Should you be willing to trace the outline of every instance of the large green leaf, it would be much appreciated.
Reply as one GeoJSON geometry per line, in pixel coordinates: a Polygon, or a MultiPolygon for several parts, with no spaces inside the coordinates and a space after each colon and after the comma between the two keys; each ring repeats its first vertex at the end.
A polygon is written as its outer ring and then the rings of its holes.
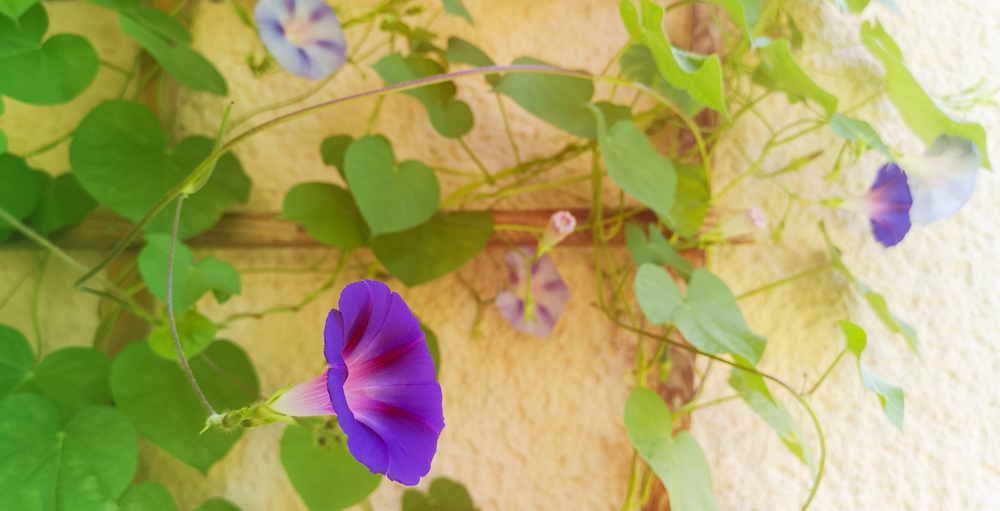
{"type": "Polygon", "coordinates": [[[492,235],[494,222],[493,216],[487,212],[462,212],[444,213],[438,212],[428,222],[407,231],[377,236],[372,241],[372,248],[379,261],[396,277],[409,287],[430,281],[458,269],[483,249],[492,235]]]}
{"type": "Polygon", "coordinates": [[[815,83],[799,66],[790,53],[788,40],[779,39],[758,50],[762,60],[760,71],[766,73],[769,79],[779,88],[796,97],[814,101],[823,108],[827,117],[832,117],[837,111],[838,99],[815,83]]]}
{"type": "Polygon", "coordinates": [[[8,148],[8,138],[1,128],[0,130],[0,154],[4,154],[8,148]]]}
{"type": "MultiPolygon", "coordinates": [[[[455,99],[456,89],[454,83],[449,81],[406,91],[404,93],[413,96],[423,104],[427,111],[432,125],[442,135],[449,138],[458,138],[470,131],[474,123],[473,115],[470,107],[464,102],[455,99]]],[[[372,66],[388,85],[392,85],[444,73],[444,69],[436,61],[422,57],[411,57],[403,58],[398,52],[385,56],[372,66]]]]}
{"type": "Polygon", "coordinates": [[[634,44],[619,58],[619,65],[622,73],[627,79],[648,85],[662,94],[674,103],[688,115],[693,115],[705,107],[693,99],[686,91],[676,88],[667,81],[659,71],[652,53],[649,48],[641,44],[634,44]]]}
{"type": "Polygon", "coordinates": [[[163,16],[152,13],[153,9],[140,8],[122,12],[119,18],[121,29],[133,38],[162,65],[165,70],[182,84],[194,90],[203,91],[222,96],[227,95],[227,85],[225,79],[209,61],[188,46],[191,38],[187,30],[179,23],[169,21],[163,16]]]}
{"type": "Polygon", "coordinates": [[[602,156],[609,176],[622,189],[658,214],[666,217],[670,217],[676,189],[676,174],[672,162],[657,152],[643,132],[639,130],[631,120],[625,119],[608,126],[603,113],[592,105],[591,109],[597,118],[598,138],[602,156]]]}
{"type": "Polygon", "coordinates": [[[840,249],[832,244],[824,225],[821,222],[820,227],[828,248],[831,258],[831,263],[835,269],[846,277],[855,286],[865,299],[876,315],[891,332],[903,335],[915,353],[919,353],[917,334],[913,327],[891,313],[884,298],[855,277],[843,262],[840,249]]]}
{"type": "MultiPolygon", "coordinates": [[[[540,119],[574,135],[591,139],[596,138],[597,134],[594,118],[588,107],[594,92],[593,81],[579,77],[540,73],[506,73],[493,90],[509,96],[523,108],[540,119]]],[[[514,65],[552,66],[548,63],[529,57],[522,57],[513,61],[514,65]]]]}
{"type": "Polygon", "coordinates": [[[56,408],[45,398],[32,394],[21,394],[0,401],[0,509],[9,510],[69,511],[114,509],[114,503],[130,483],[138,465],[138,440],[134,430],[120,412],[110,407],[90,407],[84,409],[63,425],[56,408]]]}
{"type": "MultiPolygon", "coordinates": [[[[729,384],[760,418],[765,421],[779,436],[788,449],[802,462],[815,472],[815,467],[807,445],[798,427],[783,404],[771,395],[763,379],[760,375],[734,367],[730,373],[729,384]]],[[[740,357],[736,357],[737,362],[744,367],[750,367],[749,363],[740,357]]]]}
{"type": "MultiPolygon", "coordinates": [[[[10,390],[7,394],[16,394],[26,392],[37,394],[48,398],[57,409],[64,420],[73,416],[83,408],[94,405],[107,405],[112,401],[108,381],[111,363],[105,354],[94,349],[79,347],[67,347],[48,354],[27,376],[18,386],[10,390]]],[[[6,396],[0,393],[0,398],[6,396]]]]}
{"type": "MultiPolygon", "coordinates": [[[[28,166],[25,160],[12,154],[6,153],[0,155],[0,208],[18,220],[24,220],[34,211],[41,197],[48,175],[43,172],[32,169],[28,166]]],[[[8,239],[15,232],[15,228],[0,218],[0,242],[8,239]]]]}
{"type": "Polygon", "coordinates": [[[848,350],[855,356],[858,366],[863,386],[878,395],[881,407],[891,422],[902,432],[904,428],[903,424],[904,408],[904,394],[901,388],[887,383],[873,373],[861,360],[861,355],[867,344],[867,337],[865,331],[857,325],[848,321],[842,320],[838,322],[845,334],[848,350]]]}
{"type": "Polygon", "coordinates": [[[637,11],[631,0],[623,0],[620,4],[620,12],[623,23],[635,42],[641,43],[650,49],[661,75],[672,85],[689,93],[693,99],[728,116],[723,97],[721,67],[718,56],[703,56],[684,51],[671,45],[667,39],[662,27],[664,9],[649,0],[640,0],[640,11],[637,11]]]}
{"type": "MultiPolygon", "coordinates": [[[[167,137],[157,117],[145,107],[135,102],[117,100],[104,103],[89,113],[76,129],[70,148],[70,161],[74,174],[84,189],[102,204],[135,222],[139,221],[155,203],[183,181],[212,152],[214,141],[204,137],[188,137],[170,149],[167,144],[167,137]]],[[[244,202],[249,198],[250,182],[235,156],[228,152],[218,160],[214,171],[204,187],[185,201],[179,228],[180,239],[186,239],[206,230],[218,221],[227,207],[236,202],[244,202]]],[[[171,202],[146,226],[149,232],[169,233],[172,227],[176,202],[171,202]]]]}
{"type": "MultiPolygon", "coordinates": [[[[186,357],[191,358],[203,352],[215,339],[216,334],[222,329],[222,325],[217,325],[205,316],[192,309],[185,312],[182,316],[176,317],[175,322],[181,347],[186,357]]],[[[164,324],[153,330],[149,336],[149,347],[160,356],[170,360],[178,360],[177,350],[169,324],[164,324]]]]}
{"type": "Polygon", "coordinates": [[[207,500],[193,511],[242,511],[237,505],[226,499],[221,497],[214,497],[207,500]]]}
{"type": "Polygon", "coordinates": [[[442,0],[445,11],[448,14],[465,18],[470,24],[474,23],[462,0],[442,0]]]}
{"type": "MultiPolygon", "coordinates": [[[[482,50],[468,41],[453,36],[448,39],[446,54],[446,58],[451,62],[468,64],[477,67],[487,67],[494,66],[495,62],[482,50]]],[[[487,82],[494,86],[498,84],[501,78],[499,74],[489,74],[485,76],[487,82]]]]}
{"type": "Polygon", "coordinates": [[[298,184],[285,195],[282,217],[300,223],[312,237],[323,243],[348,249],[355,249],[368,244],[371,234],[358,206],[350,192],[338,186],[327,183],[312,182],[298,184]]]}
{"type": "Polygon", "coordinates": [[[697,234],[707,214],[711,194],[708,173],[705,166],[696,164],[680,164],[675,167],[677,179],[675,199],[671,208],[671,215],[662,218],[675,234],[685,237],[691,237],[697,234]]]}
{"type": "Polygon", "coordinates": [[[403,493],[401,507],[403,511],[477,511],[470,494],[462,484],[447,478],[439,477],[432,481],[426,494],[416,489],[409,489],[403,493]]]}
{"type": "Polygon", "coordinates": [[[692,436],[686,430],[673,435],[671,414],[665,402],[654,392],[646,388],[634,388],[625,403],[624,422],[627,433],[634,447],[664,484],[670,501],[670,508],[675,511],[710,511],[717,510],[709,467],[702,451],[692,436]]]}
{"type": "Polygon", "coordinates": [[[87,39],[75,34],[57,34],[43,41],[42,38],[49,25],[45,8],[39,3],[29,8],[16,21],[0,15],[0,93],[26,103],[42,105],[52,105],[66,103],[82,93],[93,81],[99,69],[99,58],[94,48],[87,39]]]}
{"type": "Polygon", "coordinates": [[[843,115],[839,113],[835,113],[830,120],[830,127],[834,134],[848,140],[854,141],[861,140],[870,147],[891,158],[892,156],[888,148],[874,130],[869,123],[843,115]]]}
{"type": "Polygon", "coordinates": [[[41,195],[39,203],[29,218],[39,233],[46,235],[62,229],[74,226],[84,219],[87,215],[97,207],[97,201],[83,189],[73,174],[67,173],[57,176],[53,179],[46,179],[46,185],[41,195]]]}
{"type": "Polygon", "coordinates": [[[688,278],[693,270],[691,263],[673,249],[669,242],[662,234],[654,223],[649,223],[649,238],[640,225],[631,222],[625,225],[625,237],[628,250],[631,256],[637,265],[652,263],[659,266],[668,265],[676,269],[683,278],[688,278]]]}
{"type": "Polygon", "coordinates": [[[344,159],[348,148],[354,140],[350,135],[342,134],[328,137],[322,141],[320,150],[322,159],[326,165],[336,167],[338,172],[346,183],[347,178],[344,169],[344,159]]]}
{"type": "Polygon", "coordinates": [[[731,291],[717,276],[704,269],[697,269],[692,273],[685,298],[669,273],[661,267],[650,264],[643,264],[635,276],[635,293],[641,308],[649,321],[657,325],[669,322],[675,325],[690,343],[701,350],[712,354],[729,353],[743,357],[755,365],[759,360],[766,346],[766,339],[752,332],[748,326],[731,291]]]}
{"type": "MultiPolygon", "coordinates": [[[[208,414],[199,401],[179,364],[165,359],[155,354],[145,341],[128,345],[114,360],[110,379],[112,393],[116,404],[143,436],[181,461],[206,474],[210,466],[223,457],[241,436],[242,432],[229,433],[213,428],[202,433],[208,414]]],[[[209,402],[216,410],[235,409],[249,405],[258,399],[259,388],[256,373],[246,353],[233,343],[226,341],[215,341],[200,355],[190,360],[190,365],[196,379],[209,402]]]]}
{"type": "Polygon", "coordinates": [[[440,198],[440,192],[437,178],[431,168],[417,160],[407,160],[397,164],[390,141],[380,136],[364,136],[351,144],[345,156],[344,165],[349,185],[362,215],[370,228],[372,235],[402,231],[424,223],[436,212],[440,198]]]}
{"type": "Polygon", "coordinates": [[[26,337],[16,329],[0,323],[0,400],[10,395],[24,382],[32,377],[31,372],[35,361],[32,349],[26,337]]]}
{"type": "Polygon", "coordinates": [[[0,15],[5,16],[11,20],[15,20],[22,16],[28,9],[38,3],[40,0],[0,0],[0,15]]]}
{"type": "Polygon", "coordinates": [[[754,30],[760,18],[762,10],[762,0],[712,0],[720,4],[729,16],[741,29],[750,41],[752,47],[758,47],[758,41],[754,36],[754,30]]]}
{"type": "Polygon", "coordinates": [[[874,25],[867,21],[862,24],[861,35],[862,41],[871,53],[880,60],[885,68],[886,73],[884,86],[886,93],[896,106],[901,116],[911,130],[926,143],[930,143],[942,134],[955,135],[972,140],[980,151],[984,167],[991,168],[988,156],[985,130],[981,125],[970,121],[954,118],[942,111],[921,87],[903,63],[902,53],[896,44],[878,22],[874,25]]]}
{"type": "Polygon", "coordinates": [[[325,436],[317,436],[311,427],[286,427],[281,439],[280,454],[282,464],[292,484],[310,511],[338,511],[352,506],[363,500],[377,488],[382,479],[381,475],[372,473],[352,456],[345,445],[331,441],[325,436]]]}
{"type": "Polygon", "coordinates": [[[118,511],[178,511],[172,496],[167,488],[160,483],[153,481],[145,481],[132,486],[129,490],[122,498],[118,505],[118,511]]]}
{"type": "MultiPolygon", "coordinates": [[[[174,311],[179,314],[191,307],[207,292],[212,291],[219,303],[224,303],[232,295],[241,293],[241,285],[238,272],[228,263],[212,257],[206,257],[195,262],[192,251],[182,243],[178,242],[175,247],[174,260],[173,289],[174,311]]],[[[147,236],[147,246],[140,252],[138,264],[141,273],[151,293],[165,303],[166,299],[166,280],[169,257],[170,236],[157,234],[147,236]]]]}

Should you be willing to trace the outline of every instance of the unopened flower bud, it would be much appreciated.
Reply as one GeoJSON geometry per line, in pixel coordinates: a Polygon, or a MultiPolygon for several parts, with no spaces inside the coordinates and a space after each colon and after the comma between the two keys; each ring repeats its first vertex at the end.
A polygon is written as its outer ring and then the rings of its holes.
{"type": "Polygon", "coordinates": [[[550,250],[572,233],[576,227],[577,222],[574,216],[568,211],[563,210],[557,212],[552,215],[547,225],[541,240],[538,245],[537,254],[539,256],[550,250]]]}

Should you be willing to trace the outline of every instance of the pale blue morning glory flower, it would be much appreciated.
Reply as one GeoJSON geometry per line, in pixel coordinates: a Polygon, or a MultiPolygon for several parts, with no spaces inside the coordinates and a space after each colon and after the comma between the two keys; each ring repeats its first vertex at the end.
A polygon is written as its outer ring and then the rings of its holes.
{"type": "Polygon", "coordinates": [[[254,18],[261,40],[278,63],[290,73],[316,80],[329,76],[346,62],[346,39],[338,19],[332,8],[321,0],[260,0],[256,6],[254,18]]]}
{"type": "Polygon", "coordinates": [[[967,139],[955,136],[942,135],[929,147],[922,156],[906,155],[897,159],[896,163],[905,173],[912,200],[910,211],[910,219],[913,223],[926,224],[954,215],[972,194],[981,162],[981,155],[973,142],[967,139]]]}

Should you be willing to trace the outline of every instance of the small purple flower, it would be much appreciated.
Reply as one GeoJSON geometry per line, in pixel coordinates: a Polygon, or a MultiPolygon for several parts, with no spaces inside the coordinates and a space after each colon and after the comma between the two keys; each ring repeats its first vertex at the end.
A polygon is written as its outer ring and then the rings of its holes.
{"type": "Polygon", "coordinates": [[[441,389],[435,378],[435,368],[419,322],[401,298],[381,282],[366,280],[348,285],[341,294],[339,302],[340,310],[332,309],[326,321],[324,353],[329,367],[321,375],[295,387],[280,396],[269,408],[289,416],[337,415],[340,426],[347,436],[347,446],[354,457],[375,473],[384,473],[389,479],[408,485],[414,485],[429,471],[444,424],[441,389]]]}
{"type": "Polygon", "coordinates": [[[847,199],[839,206],[843,209],[855,211],[865,214],[870,218],[873,233],[877,241],[887,248],[899,243],[911,228],[910,213],[913,202],[907,176],[894,162],[881,166],[869,193],[864,196],[847,199]]]}
{"type": "Polygon", "coordinates": [[[548,336],[562,312],[571,292],[561,278],[551,258],[547,255],[543,255],[532,265],[530,280],[531,292],[529,301],[527,290],[528,281],[526,255],[534,252],[529,248],[525,247],[518,251],[509,252],[505,259],[508,265],[511,286],[515,291],[499,290],[495,303],[501,314],[516,330],[543,337],[548,336]]]}
{"type": "Polygon", "coordinates": [[[935,140],[922,156],[906,155],[897,159],[896,164],[905,172],[912,200],[910,219],[913,223],[926,224],[952,216],[971,196],[977,179],[977,175],[981,162],[981,155],[973,142],[967,139],[955,136],[942,135],[935,140]]]}
{"type": "Polygon", "coordinates": [[[539,243],[537,253],[540,255],[550,250],[569,236],[576,229],[577,221],[571,212],[563,210],[555,213],[551,216],[539,243]]]}
{"type": "Polygon", "coordinates": [[[346,39],[337,16],[331,7],[322,0],[260,0],[256,5],[254,18],[261,40],[278,63],[290,73],[316,80],[326,77],[341,67],[346,61],[346,39]]]}

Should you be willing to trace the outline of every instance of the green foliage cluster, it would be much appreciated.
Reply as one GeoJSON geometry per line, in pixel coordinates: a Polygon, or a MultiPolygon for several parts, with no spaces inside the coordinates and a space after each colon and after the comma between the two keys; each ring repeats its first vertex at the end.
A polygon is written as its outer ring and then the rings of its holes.
{"type": "MultiPolygon", "coordinates": [[[[515,195],[589,180],[593,194],[592,215],[577,228],[592,231],[601,310],[614,324],[655,342],[655,354],[638,342],[633,389],[624,407],[624,428],[646,468],[633,468],[624,510],[642,506],[654,475],[665,484],[675,511],[717,510],[706,456],[692,435],[675,429],[677,417],[716,402],[696,400],[673,410],[648,386],[669,372],[668,346],[684,348],[729,366],[732,391],[772,429],[815,478],[805,506],[816,492],[827,456],[820,425],[805,399],[848,351],[856,358],[863,387],[872,391],[892,424],[903,430],[903,391],[879,379],[860,359],[868,338],[860,326],[841,321],[848,345],[810,391],[799,391],[757,369],[768,342],[749,328],[738,300],[819,271],[836,270],[865,300],[885,326],[917,348],[915,330],[890,312],[884,298],[853,276],[828,236],[830,261],[822,267],[737,296],[709,269],[696,269],[681,253],[690,248],[710,249],[721,240],[700,237],[710,205],[747,177],[769,178],[807,167],[823,152],[806,154],[767,174],[760,167],[769,151],[824,127],[843,140],[831,180],[838,180],[841,167],[871,148],[891,158],[895,153],[868,123],[851,115],[864,103],[847,107],[798,64],[804,37],[780,1],[716,0],[730,19],[718,21],[729,50],[726,56],[696,54],[673,45],[661,27],[665,9],[651,0],[621,1],[619,14],[630,37],[600,75],[564,69],[525,55],[502,67],[469,41],[432,32],[434,18],[442,13],[474,21],[461,0],[430,1],[437,15],[415,0],[386,0],[342,25],[366,24],[362,37],[352,42],[349,65],[373,69],[387,87],[303,109],[231,136],[227,110],[219,134],[173,139],[165,118],[137,100],[145,87],[169,78],[190,89],[221,96],[228,94],[226,78],[191,46],[192,35],[176,15],[141,6],[139,0],[87,0],[118,13],[121,29],[143,49],[130,71],[104,62],[86,39],[76,34],[48,34],[47,9],[36,0],[0,0],[0,116],[8,99],[41,106],[68,103],[87,89],[104,66],[128,79],[120,95],[92,109],[71,133],[33,151],[15,154],[0,130],[0,242],[29,238],[84,270],[46,237],[77,224],[99,205],[134,223],[135,228],[111,255],[76,284],[108,302],[91,348],[66,348],[45,353],[39,333],[34,351],[22,333],[0,324],[0,510],[177,510],[169,490],[155,481],[135,482],[139,435],[205,475],[245,433],[207,429],[205,409],[178,360],[185,359],[212,409],[237,409],[263,400],[254,364],[236,342],[218,338],[232,322],[301,309],[330,288],[348,270],[417,286],[456,271],[483,250],[499,229],[490,210],[515,195]],[[331,249],[309,270],[328,274],[328,282],[298,303],[214,320],[197,310],[209,294],[220,304],[245,291],[238,270],[218,257],[198,257],[185,242],[213,227],[230,206],[248,201],[252,184],[232,148],[257,133],[306,114],[362,97],[379,98],[364,134],[330,134],[315,156],[337,172],[324,182],[300,182],[285,194],[282,216],[331,249]],[[445,169],[417,160],[399,161],[390,140],[371,131],[390,87],[421,103],[430,129],[466,150],[479,172],[445,169]],[[774,93],[805,105],[806,119],[771,131],[766,147],[738,178],[715,191],[708,172],[713,144],[740,118],[774,93]],[[517,166],[492,172],[483,165],[463,139],[476,124],[472,108],[459,98],[455,78],[479,74],[498,101],[517,166]],[[565,148],[547,157],[523,161],[505,111],[511,103],[574,138],[565,148]],[[84,286],[139,236],[144,244],[136,263],[142,281],[127,289],[100,279],[102,290],[84,286]],[[109,329],[123,313],[147,320],[150,334],[118,350],[108,344],[109,329]],[[29,158],[69,140],[70,172],[54,176],[29,164],[29,158]],[[818,458],[774,388],[783,390],[809,413],[820,439],[818,458]],[[546,172],[585,153],[592,157],[592,172],[563,181],[536,183],[546,172]],[[653,147],[648,135],[666,127],[686,129],[694,142],[665,153],[653,147]],[[606,206],[601,198],[605,176],[642,207],[606,206]],[[132,297],[144,288],[163,303],[171,297],[173,313],[139,307],[132,297]],[[721,127],[699,127],[694,116],[707,108],[720,114],[721,127]],[[632,258],[622,262],[607,246],[621,232],[632,258]],[[466,180],[457,190],[442,198],[441,172],[466,180]],[[637,91],[631,104],[615,104],[619,87],[637,91]],[[643,227],[630,219],[649,210],[657,220],[643,227]],[[389,41],[365,48],[375,26],[389,41]],[[340,255],[333,270],[322,265],[333,249],[340,255]],[[595,93],[598,82],[613,84],[608,97],[595,93]],[[642,95],[654,100],[646,111],[638,110],[642,95]],[[366,247],[375,260],[358,255],[366,247]]],[[[277,448],[288,478],[310,511],[337,511],[364,501],[382,480],[352,458],[334,419],[305,419],[286,429],[277,448]]],[[[989,167],[983,127],[944,112],[906,70],[901,50],[878,23],[863,22],[858,39],[886,71],[876,96],[888,96],[912,131],[927,142],[945,133],[972,139],[989,167]]],[[[402,497],[402,511],[476,510],[468,491],[458,482],[438,478],[425,491],[409,490],[402,497]]],[[[308,99],[319,89],[251,112],[233,125],[308,99]]],[[[813,204],[790,191],[787,212],[772,235],[777,243],[793,205],[813,204]]],[[[199,506],[200,511],[234,511],[237,505],[217,497],[199,506]]],[[[843,12],[862,12],[869,0],[833,0],[843,12]]],[[[442,364],[435,334],[422,324],[438,371],[442,364]]],[[[252,54],[247,58],[255,77],[270,72],[267,57],[260,65],[252,54]]],[[[232,3],[250,28],[254,24],[237,3],[232,3]]],[[[536,232],[537,226],[507,226],[502,228],[536,232]]]]}

